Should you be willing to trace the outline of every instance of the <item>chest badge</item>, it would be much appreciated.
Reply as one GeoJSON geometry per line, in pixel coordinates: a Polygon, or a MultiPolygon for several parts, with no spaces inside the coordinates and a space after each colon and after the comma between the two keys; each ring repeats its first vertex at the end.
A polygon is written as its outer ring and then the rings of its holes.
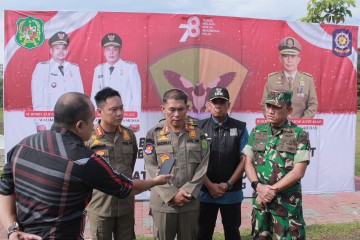
{"type": "Polygon", "coordinates": [[[163,135],[157,140],[160,141],[166,141],[171,140],[169,138],[164,135],[163,135]]]}
{"type": "Polygon", "coordinates": [[[230,128],[230,136],[238,136],[238,133],[236,128],[230,128]]]}
{"type": "Polygon", "coordinates": [[[170,156],[166,154],[165,154],[161,156],[160,159],[162,163],[163,163],[169,159],[170,159],[170,156]]]}
{"type": "Polygon", "coordinates": [[[101,156],[104,156],[105,155],[105,151],[103,150],[100,150],[96,151],[97,154],[101,156]]]}
{"type": "Polygon", "coordinates": [[[194,138],[192,139],[196,138],[196,131],[194,130],[190,130],[189,133],[190,138],[194,138]]]}
{"type": "Polygon", "coordinates": [[[56,88],[57,87],[57,83],[56,82],[52,82],[51,85],[52,88],[56,88]]]}

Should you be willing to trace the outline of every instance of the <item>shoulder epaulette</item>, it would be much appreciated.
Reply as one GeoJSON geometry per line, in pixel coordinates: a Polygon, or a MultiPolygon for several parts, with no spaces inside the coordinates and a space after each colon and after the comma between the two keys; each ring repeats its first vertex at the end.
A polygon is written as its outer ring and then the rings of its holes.
{"type": "Polygon", "coordinates": [[[40,64],[48,64],[50,62],[48,61],[42,61],[44,62],[40,62],[40,64]]]}
{"type": "Polygon", "coordinates": [[[269,77],[280,73],[282,72],[274,72],[267,75],[269,76],[269,77]]]}
{"type": "Polygon", "coordinates": [[[123,61],[126,63],[130,64],[134,64],[134,62],[130,61],[123,61]]]}
{"type": "Polygon", "coordinates": [[[313,76],[311,74],[304,72],[300,72],[303,73],[303,74],[308,76],[311,77],[313,76]]]}
{"type": "Polygon", "coordinates": [[[270,125],[269,123],[265,123],[263,124],[257,125],[255,128],[255,130],[263,132],[266,132],[268,129],[270,125]]]}
{"type": "Polygon", "coordinates": [[[119,128],[119,132],[121,128],[121,131],[123,131],[123,129],[129,130],[129,131],[133,132],[133,130],[128,126],[123,126],[122,124],[119,128]]]}
{"type": "Polygon", "coordinates": [[[78,64],[70,62],[68,62],[72,65],[78,66],[78,64]]]}
{"type": "Polygon", "coordinates": [[[198,119],[187,115],[185,120],[187,124],[192,125],[197,125],[197,122],[200,120],[198,119]]]}

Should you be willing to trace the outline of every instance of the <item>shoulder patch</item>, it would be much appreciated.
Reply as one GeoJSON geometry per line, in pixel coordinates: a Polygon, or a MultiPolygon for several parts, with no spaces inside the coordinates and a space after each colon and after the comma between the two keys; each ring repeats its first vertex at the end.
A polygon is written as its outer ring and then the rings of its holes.
{"type": "Polygon", "coordinates": [[[144,146],[144,150],[145,154],[149,155],[153,153],[154,149],[154,145],[150,143],[148,143],[144,146]]]}

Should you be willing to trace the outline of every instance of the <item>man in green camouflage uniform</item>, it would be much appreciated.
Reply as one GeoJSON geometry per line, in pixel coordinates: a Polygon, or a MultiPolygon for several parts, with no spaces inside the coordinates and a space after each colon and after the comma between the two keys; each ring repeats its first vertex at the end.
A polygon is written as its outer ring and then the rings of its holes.
{"type": "Polygon", "coordinates": [[[303,218],[302,205],[302,196],[300,180],[304,176],[306,168],[309,163],[310,158],[308,133],[288,120],[288,116],[292,111],[291,102],[292,92],[288,91],[270,91],[266,101],[266,118],[268,123],[256,126],[252,131],[247,144],[242,152],[246,155],[245,170],[248,177],[254,190],[253,195],[252,233],[254,239],[271,240],[273,232],[278,239],[305,239],[305,223],[303,218]]]}
{"type": "Polygon", "coordinates": [[[164,163],[172,158],[175,158],[175,163],[171,172],[174,176],[169,183],[160,187],[156,187],[151,190],[150,203],[154,225],[154,239],[163,240],[174,240],[176,235],[178,240],[196,240],[197,224],[200,204],[199,199],[199,194],[207,169],[209,157],[209,148],[206,137],[200,127],[192,123],[193,119],[186,116],[188,108],[187,101],[187,95],[182,91],[178,89],[172,89],[164,92],[162,110],[167,119],[161,121],[154,127],[147,132],[144,148],[144,157],[148,178],[154,178],[157,174],[164,163]]]}

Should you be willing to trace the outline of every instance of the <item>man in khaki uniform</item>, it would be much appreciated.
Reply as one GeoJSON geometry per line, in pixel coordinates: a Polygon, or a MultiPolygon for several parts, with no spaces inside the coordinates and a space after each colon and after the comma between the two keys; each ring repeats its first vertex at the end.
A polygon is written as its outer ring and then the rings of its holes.
{"type": "Polygon", "coordinates": [[[188,109],[187,100],[187,95],[182,91],[178,89],[172,89],[164,93],[162,109],[166,119],[160,122],[147,133],[144,149],[144,158],[149,178],[154,178],[158,173],[163,164],[171,158],[175,158],[175,163],[171,172],[174,176],[169,183],[161,187],[153,188],[151,192],[150,203],[154,224],[154,239],[165,240],[173,240],[177,234],[177,240],[191,240],[196,239],[197,223],[199,212],[199,192],[206,174],[209,156],[209,148],[206,137],[199,126],[186,122],[186,114],[188,109]]]}
{"type": "Polygon", "coordinates": [[[301,49],[300,43],[294,37],[287,37],[282,39],[278,46],[280,53],[279,59],[283,66],[283,71],[279,72],[270,73],[264,88],[262,100],[262,109],[265,116],[265,101],[268,95],[271,90],[288,90],[294,92],[291,100],[293,109],[292,114],[288,117],[293,118],[314,118],[318,107],[318,102],[313,78],[310,74],[296,70],[301,59],[300,55],[301,49]]]}
{"type": "MultiPolygon", "coordinates": [[[[99,155],[108,161],[115,170],[120,172],[131,179],[134,168],[138,149],[135,136],[133,132],[125,127],[121,126],[124,112],[122,100],[119,93],[115,90],[107,87],[98,92],[95,96],[95,100],[98,108],[97,110],[101,118],[94,128],[91,139],[85,144],[99,155]]],[[[91,225],[92,239],[106,240],[111,239],[120,240],[127,240],[134,239],[134,196],[129,196],[124,199],[120,199],[109,195],[94,189],[92,199],[87,208],[89,219],[91,225]]]]}

